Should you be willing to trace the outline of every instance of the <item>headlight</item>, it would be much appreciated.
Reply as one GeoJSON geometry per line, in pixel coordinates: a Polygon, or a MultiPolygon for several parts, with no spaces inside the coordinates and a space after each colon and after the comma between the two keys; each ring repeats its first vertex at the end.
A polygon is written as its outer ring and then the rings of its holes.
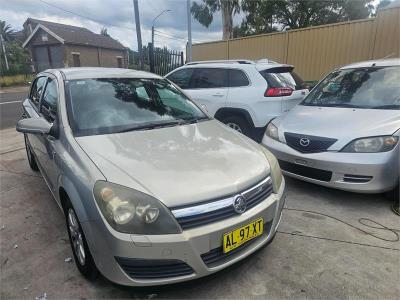
{"type": "Polygon", "coordinates": [[[269,137],[275,140],[279,141],[279,139],[278,128],[271,122],[268,123],[265,134],[269,137]]]}
{"type": "Polygon", "coordinates": [[[398,137],[392,136],[380,136],[378,137],[374,137],[362,138],[354,140],[344,147],[341,151],[342,152],[365,153],[369,153],[386,152],[392,150],[396,145],[398,141],[398,137]]]}
{"type": "Polygon", "coordinates": [[[97,181],[93,190],[95,199],[103,215],[110,225],[116,230],[120,232],[135,234],[172,234],[181,232],[180,228],[176,221],[168,209],[158,200],[148,195],[138,191],[119,185],[103,181],[97,181]]]}
{"type": "Polygon", "coordinates": [[[271,180],[272,178],[274,192],[278,192],[281,185],[283,176],[278,162],[276,158],[271,152],[264,148],[263,149],[264,153],[266,156],[270,166],[271,172],[271,180]]]}

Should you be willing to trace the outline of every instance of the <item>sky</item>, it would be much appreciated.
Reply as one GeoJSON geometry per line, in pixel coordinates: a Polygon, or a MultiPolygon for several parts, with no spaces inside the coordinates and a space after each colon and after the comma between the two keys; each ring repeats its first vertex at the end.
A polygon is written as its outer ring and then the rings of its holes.
{"type": "MultiPolygon", "coordinates": [[[[72,25],[85,27],[97,33],[105,26],[112,37],[120,41],[123,45],[137,50],[137,41],[134,16],[133,1],[129,0],[37,0],[0,0],[0,20],[4,20],[16,30],[22,29],[22,25],[28,17],[72,25]]],[[[155,45],[161,47],[165,46],[177,50],[184,50],[187,39],[187,0],[139,0],[139,7],[143,46],[151,41],[151,28],[153,19],[161,12],[167,9],[172,10],[163,14],[156,20],[155,29],[164,33],[156,32],[155,45]]],[[[193,43],[207,41],[220,40],[222,36],[222,23],[220,13],[216,13],[212,24],[206,29],[192,17],[192,37],[193,43]]],[[[235,24],[239,24],[243,16],[235,16],[235,24]]]]}
{"type": "MultiPolygon", "coordinates": [[[[112,37],[120,41],[123,45],[137,50],[137,43],[133,4],[133,0],[16,0],[0,0],[0,20],[4,20],[16,30],[22,29],[22,25],[28,17],[72,25],[85,27],[97,33],[105,26],[112,37]]],[[[155,29],[164,33],[156,32],[155,45],[161,47],[166,46],[172,49],[184,51],[187,39],[187,0],[139,0],[139,7],[143,46],[151,41],[151,28],[153,19],[161,12],[167,9],[172,10],[160,16],[155,23],[155,29]]],[[[192,17],[192,35],[193,43],[218,40],[222,39],[222,28],[221,13],[215,13],[213,22],[208,28],[204,27],[192,17]]],[[[244,16],[242,13],[234,17],[234,25],[239,25],[244,16]]],[[[379,3],[379,0],[374,0],[374,4],[379,3]]]]}

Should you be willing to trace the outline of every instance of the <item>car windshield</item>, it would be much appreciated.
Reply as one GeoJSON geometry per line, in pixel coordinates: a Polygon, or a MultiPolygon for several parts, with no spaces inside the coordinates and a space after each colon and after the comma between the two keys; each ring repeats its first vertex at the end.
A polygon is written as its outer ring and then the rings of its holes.
{"type": "Polygon", "coordinates": [[[322,82],[317,85],[300,105],[331,107],[343,107],[373,109],[391,109],[400,110],[400,67],[370,67],[368,68],[362,68],[348,69],[335,71],[328,75],[322,82]]]}
{"type": "Polygon", "coordinates": [[[191,123],[209,119],[200,109],[174,86],[165,80],[159,79],[108,78],[100,79],[67,80],[67,103],[69,121],[75,135],[81,136],[86,135],[104,134],[156,128],[191,123]]]}

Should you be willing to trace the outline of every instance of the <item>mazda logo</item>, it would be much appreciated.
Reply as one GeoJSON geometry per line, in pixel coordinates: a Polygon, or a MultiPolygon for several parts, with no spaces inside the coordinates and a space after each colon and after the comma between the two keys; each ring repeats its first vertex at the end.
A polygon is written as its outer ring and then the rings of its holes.
{"type": "Polygon", "coordinates": [[[300,139],[299,144],[304,147],[305,147],[309,146],[310,142],[310,139],[305,137],[304,137],[300,139]]]}
{"type": "Polygon", "coordinates": [[[236,213],[241,214],[246,211],[247,205],[245,200],[243,196],[240,195],[236,197],[235,198],[233,201],[233,207],[236,213]]]}

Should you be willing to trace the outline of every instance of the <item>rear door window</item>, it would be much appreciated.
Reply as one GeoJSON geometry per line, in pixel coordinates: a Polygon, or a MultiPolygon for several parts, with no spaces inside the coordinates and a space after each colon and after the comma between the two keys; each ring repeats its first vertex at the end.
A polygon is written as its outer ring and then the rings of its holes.
{"type": "Polygon", "coordinates": [[[39,104],[41,96],[43,92],[44,87],[46,82],[47,77],[43,76],[36,79],[32,86],[30,94],[30,98],[36,108],[39,108],[39,104]]]}
{"type": "Polygon", "coordinates": [[[193,72],[193,69],[191,68],[187,68],[183,69],[180,69],[166,77],[168,79],[177,85],[182,89],[186,89],[190,88],[190,83],[193,72]]]}
{"type": "Polygon", "coordinates": [[[249,85],[250,84],[248,79],[246,75],[242,70],[234,69],[230,69],[228,70],[229,82],[229,87],[244,87],[249,85]]]}
{"type": "Polygon", "coordinates": [[[198,89],[213,88],[223,88],[228,86],[228,77],[226,69],[214,68],[196,68],[193,75],[191,86],[198,89]]]}

